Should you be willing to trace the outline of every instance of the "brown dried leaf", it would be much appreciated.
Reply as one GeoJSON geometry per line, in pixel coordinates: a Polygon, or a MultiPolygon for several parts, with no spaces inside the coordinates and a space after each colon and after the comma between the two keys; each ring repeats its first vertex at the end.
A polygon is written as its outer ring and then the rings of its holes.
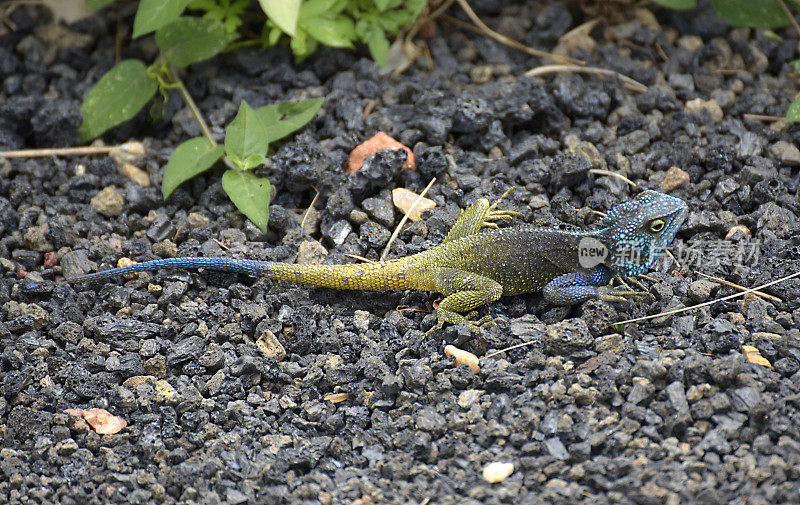
{"type": "Polygon", "coordinates": [[[96,408],[94,409],[82,410],[82,414],[87,423],[99,434],[114,434],[122,430],[127,426],[127,422],[120,417],[113,415],[104,409],[96,408]]]}
{"type": "Polygon", "coordinates": [[[346,169],[346,173],[355,173],[361,168],[365,159],[375,153],[381,150],[391,150],[404,149],[407,153],[407,159],[403,166],[404,169],[408,169],[415,170],[415,161],[413,152],[407,147],[383,132],[378,133],[355,148],[350,154],[346,169]]]}
{"type": "Polygon", "coordinates": [[[757,348],[752,346],[743,345],[742,348],[743,353],[748,362],[758,364],[767,367],[772,368],[771,363],[767,359],[762,356],[757,348]]]}
{"type": "Polygon", "coordinates": [[[349,397],[349,393],[334,393],[325,395],[323,399],[332,403],[338,403],[347,400],[349,397]]]}
{"type": "MultiPolygon", "coordinates": [[[[417,199],[419,195],[405,188],[397,188],[392,191],[392,199],[395,206],[403,213],[407,213],[417,199]]],[[[422,212],[428,209],[434,208],[437,204],[432,200],[422,197],[413,209],[408,215],[410,220],[413,221],[419,220],[422,212]]]]}

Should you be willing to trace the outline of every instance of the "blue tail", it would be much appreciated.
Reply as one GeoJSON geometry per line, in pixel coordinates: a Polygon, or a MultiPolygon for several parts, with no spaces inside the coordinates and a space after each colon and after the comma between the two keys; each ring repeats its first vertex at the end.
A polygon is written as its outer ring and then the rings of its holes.
{"type": "Polygon", "coordinates": [[[264,262],[242,259],[235,259],[219,257],[177,257],[144,262],[85,275],[69,280],[71,282],[80,282],[107,279],[126,274],[144,271],[153,271],[161,269],[204,269],[246,274],[252,276],[268,276],[275,270],[273,262],[264,262]]]}

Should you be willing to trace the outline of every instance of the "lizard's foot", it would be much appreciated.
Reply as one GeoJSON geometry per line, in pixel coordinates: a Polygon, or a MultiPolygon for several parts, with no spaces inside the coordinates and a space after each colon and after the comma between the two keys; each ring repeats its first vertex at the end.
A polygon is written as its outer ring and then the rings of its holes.
{"type": "Polygon", "coordinates": [[[439,319],[436,324],[432,327],[424,334],[423,338],[426,339],[432,335],[434,333],[442,328],[444,324],[444,320],[439,319]]]}
{"type": "Polygon", "coordinates": [[[489,315],[476,319],[478,315],[478,311],[472,311],[465,316],[455,313],[455,317],[451,315],[446,319],[439,319],[435,325],[425,333],[424,337],[427,338],[436,331],[440,330],[443,326],[445,322],[449,322],[453,324],[463,324],[469,328],[471,332],[475,333],[482,329],[487,329],[497,325],[496,320],[500,318],[489,315]]]}
{"type": "Polygon", "coordinates": [[[473,322],[475,326],[480,328],[487,329],[492,327],[497,326],[497,322],[501,318],[487,315],[473,322]]]}
{"type": "Polygon", "coordinates": [[[489,206],[488,210],[488,214],[494,211],[502,200],[507,197],[510,193],[514,191],[515,187],[511,186],[493,203],[489,206]]]}
{"type": "Polygon", "coordinates": [[[488,207],[481,227],[497,228],[498,226],[495,221],[508,221],[517,218],[521,218],[524,216],[520,213],[515,211],[500,211],[496,210],[497,207],[502,200],[516,188],[512,186],[505,192],[493,203],[488,207]]]}
{"type": "Polygon", "coordinates": [[[650,296],[650,293],[643,291],[639,291],[616,289],[604,287],[599,287],[598,292],[597,299],[608,302],[628,302],[631,298],[646,297],[650,296]]]}
{"type": "Polygon", "coordinates": [[[522,218],[523,214],[519,212],[513,211],[489,211],[484,218],[482,225],[483,227],[494,228],[498,228],[496,221],[509,221],[515,218],[522,218]]]}
{"type": "Polygon", "coordinates": [[[659,281],[658,280],[652,277],[645,274],[638,274],[632,277],[639,279],[643,279],[653,283],[657,283],[659,281]]]}
{"type": "Polygon", "coordinates": [[[473,332],[477,331],[482,328],[488,328],[495,325],[495,317],[488,315],[482,317],[478,319],[475,318],[478,316],[478,311],[473,311],[465,316],[465,324],[470,327],[473,332]]]}
{"type": "Polygon", "coordinates": [[[628,289],[630,289],[629,284],[630,284],[642,291],[646,292],[649,291],[648,287],[641,282],[636,276],[629,276],[625,278],[618,278],[619,282],[628,289]]]}

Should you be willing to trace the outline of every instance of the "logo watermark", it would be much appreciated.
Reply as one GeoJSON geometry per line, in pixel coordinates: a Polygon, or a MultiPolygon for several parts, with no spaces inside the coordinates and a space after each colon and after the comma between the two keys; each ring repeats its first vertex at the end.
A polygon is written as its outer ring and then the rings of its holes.
{"type": "Polygon", "coordinates": [[[591,269],[605,262],[609,255],[609,251],[605,244],[593,237],[585,237],[580,240],[578,246],[579,264],[586,269],[591,269]]]}
{"type": "MultiPolygon", "coordinates": [[[[677,262],[690,268],[702,270],[722,266],[747,266],[752,267],[758,264],[761,257],[761,242],[757,240],[745,240],[737,242],[732,242],[724,240],[710,240],[688,245],[682,242],[674,242],[669,249],[677,262]]],[[[579,263],[583,268],[591,269],[601,264],[608,264],[610,252],[607,246],[599,240],[593,237],[583,237],[578,244],[579,263]]],[[[637,265],[642,262],[644,251],[632,243],[620,245],[613,259],[615,265],[637,265]]],[[[663,268],[666,262],[672,261],[667,255],[661,254],[653,268],[656,269],[663,268]]]]}
{"type": "Polygon", "coordinates": [[[737,242],[722,240],[712,240],[688,245],[681,242],[674,242],[670,250],[678,262],[693,269],[701,270],[722,266],[745,266],[752,267],[757,265],[761,257],[761,242],[757,240],[744,240],[737,242]]]}

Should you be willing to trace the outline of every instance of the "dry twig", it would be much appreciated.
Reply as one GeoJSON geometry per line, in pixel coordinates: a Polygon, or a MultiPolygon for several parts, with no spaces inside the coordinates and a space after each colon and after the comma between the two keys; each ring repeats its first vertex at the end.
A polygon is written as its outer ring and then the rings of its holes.
{"type": "Polygon", "coordinates": [[[653,319],[685,312],[711,305],[715,303],[741,297],[747,294],[757,292],[763,289],[786,281],[795,278],[800,277],[800,271],[783,277],[774,281],[730,295],[699,304],[653,315],[621,321],[614,324],[624,324],[653,319]]]}
{"type": "MultiPolygon", "coordinates": [[[[709,275],[697,271],[697,274],[703,277],[723,285],[737,289],[741,291],[747,291],[748,288],[726,280],[721,278],[709,275]]],[[[781,298],[765,293],[758,291],[752,291],[752,295],[753,294],[763,299],[768,299],[778,303],[782,302],[781,298]]]]}
{"type": "Polygon", "coordinates": [[[546,65],[531,69],[523,75],[526,77],[532,77],[551,73],[564,72],[587,73],[605,76],[612,76],[617,78],[629,89],[633,91],[643,93],[648,90],[647,86],[627,76],[611,70],[601,68],[576,65],[546,65]]]}
{"type": "Polygon", "coordinates": [[[395,229],[383,251],[380,257],[380,261],[384,261],[392,245],[403,226],[407,221],[411,213],[420,201],[436,181],[435,176],[415,200],[405,213],[400,222],[395,229]]]}
{"type": "Polygon", "coordinates": [[[634,188],[640,187],[634,182],[629,179],[623,175],[609,170],[601,169],[590,169],[588,172],[597,175],[603,175],[617,178],[621,180],[629,185],[634,188]]]}

